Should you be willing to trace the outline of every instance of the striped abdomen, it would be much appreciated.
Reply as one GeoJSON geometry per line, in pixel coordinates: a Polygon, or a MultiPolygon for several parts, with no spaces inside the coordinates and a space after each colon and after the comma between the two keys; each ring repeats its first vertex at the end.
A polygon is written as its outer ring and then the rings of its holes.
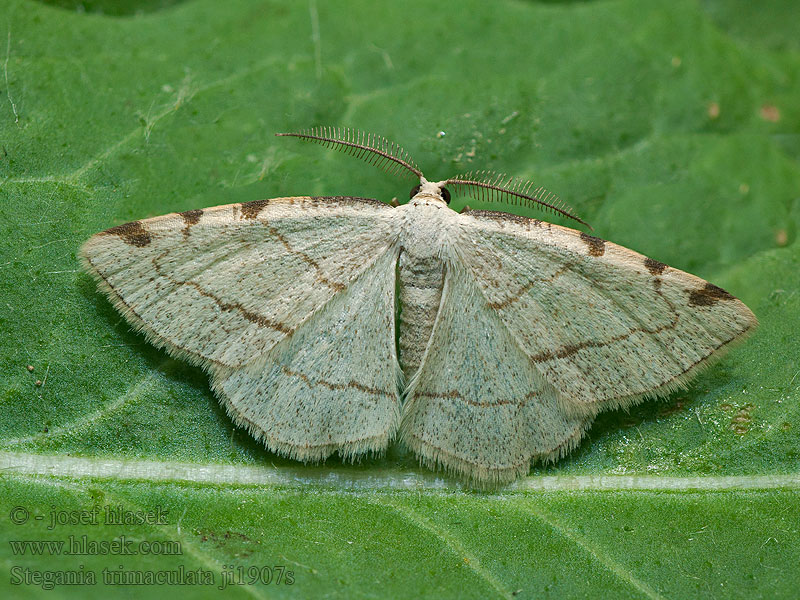
{"type": "Polygon", "coordinates": [[[435,256],[419,257],[411,255],[406,251],[402,251],[398,259],[399,309],[399,317],[397,322],[399,334],[398,339],[399,360],[407,383],[418,370],[431,334],[440,303],[444,278],[444,265],[441,259],[435,256]]]}

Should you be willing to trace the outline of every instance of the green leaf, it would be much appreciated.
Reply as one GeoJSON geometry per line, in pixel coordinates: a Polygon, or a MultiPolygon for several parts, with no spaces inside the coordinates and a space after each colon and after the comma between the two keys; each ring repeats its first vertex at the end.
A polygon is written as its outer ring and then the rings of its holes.
{"type": "Polygon", "coordinates": [[[193,1],[87,2],[14,0],[0,14],[0,463],[0,525],[5,597],[105,597],[117,593],[212,595],[229,574],[245,578],[226,591],[239,596],[274,597],[793,597],[799,572],[800,332],[800,60],[793,2],[777,2],[755,12],[740,1],[646,3],[629,0],[586,2],[366,2],[193,1]],[[680,394],[600,416],[579,449],[556,465],[536,466],[526,480],[493,494],[476,493],[416,466],[414,458],[395,445],[384,458],[307,467],[270,454],[233,425],[210,392],[205,374],[156,350],[131,330],[78,267],[75,251],[90,234],[127,221],[172,212],[269,197],[315,194],[405,198],[410,186],[339,154],[272,135],[316,124],[349,125],[400,141],[432,179],[474,169],[490,169],[532,179],[559,193],[603,237],[716,283],[747,302],[762,323],[756,334],[680,394]],[[7,542],[83,540],[160,543],[161,554],[71,553],[7,542]],[[211,576],[213,584],[114,586],[103,581],[103,570],[112,579],[125,573],[211,576]],[[162,522],[113,525],[102,519],[105,509],[163,516],[162,522]],[[45,590],[65,570],[97,581],[45,590]],[[66,522],[47,529],[52,511],[66,522]],[[274,582],[280,566],[294,578],[274,582]],[[97,523],[79,522],[97,508],[97,523]]]}

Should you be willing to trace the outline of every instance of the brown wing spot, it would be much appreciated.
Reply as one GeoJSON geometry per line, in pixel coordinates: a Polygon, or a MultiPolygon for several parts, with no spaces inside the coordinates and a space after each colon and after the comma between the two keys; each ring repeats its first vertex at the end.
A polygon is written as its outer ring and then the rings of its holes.
{"type": "Polygon", "coordinates": [[[710,283],[706,283],[703,288],[695,290],[689,291],[689,306],[708,306],[716,304],[719,300],[733,300],[736,298],[723,289],[710,283]]]}
{"type": "Polygon", "coordinates": [[[197,224],[199,221],[203,213],[203,210],[196,209],[194,210],[185,211],[178,214],[183,218],[183,219],[187,228],[197,224]]]}
{"type": "Polygon", "coordinates": [[[119,237],[127,244],[138,247],[144,247],[151,243],[151,234],[145,229],[140,221],[134,221],[108,229],[101,234],[106,235],[115,235],[119,237]]]}
{"type": "Polygon", "coordinates": [[[602,256],[605,251],[605,241],[602,239],[582,232],[580,235],[582,241],[587,244],[589,251],[589,255],[597,257],[602,256]]]}
{"type": "Polygon", "coordinates": [[[198,223],[203,213],[203,210],[196,209],[178,213],[183,218],[185,226],[182,232],[185,239],[189,235],[191,227],[198,223]]]}
{"type": "Polygon", "coordinates": [[[239,204],[242,215],[245,219],[255,219],[265,207],[269,204],[270,200],[266,199],[262,200],[258,200],[239,204]]]}
{"type": "Polygon", "coordinates": [[[665,269],[666,269],[667,265],[663,263],[650,258],[646,257],[644,261],[644,265],[653,276],[661,275],[665,269]]]}

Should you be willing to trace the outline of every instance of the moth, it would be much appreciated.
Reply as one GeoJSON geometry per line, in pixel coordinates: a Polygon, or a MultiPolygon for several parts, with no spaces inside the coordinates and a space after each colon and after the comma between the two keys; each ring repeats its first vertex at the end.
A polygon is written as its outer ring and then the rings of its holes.
{"type": "Polygon", "coordinates": [[[624,407],[686,387],[689,380],[757,327],[756,317],[741,301],[714,284],[584,232],[505,212],[450,209],[451,193],[464,193],[484,201],[544,207],[586,225],[551,194],[525,181],[482,172],[431,183],[402,148],[382,137],[348,129],[321,127],[284,134],[354,154],[393,173],[410,174],[419,180],[406,204],[394,206],[374,199],[344,196],[276,198],[175,213],[116,226],[91,237],[80,250],[83,264],[122,315],[153,344],[208,371],[213,390],[233,420],[274,452],[304,462],[320,462],[335,453],[348,460],[383,452],[396,438],[413,451],[424,465],[457,474],[476,487],[493,487],[528,474],[534,461],[554,461],[574,449],[601,410],[624,407]]]}

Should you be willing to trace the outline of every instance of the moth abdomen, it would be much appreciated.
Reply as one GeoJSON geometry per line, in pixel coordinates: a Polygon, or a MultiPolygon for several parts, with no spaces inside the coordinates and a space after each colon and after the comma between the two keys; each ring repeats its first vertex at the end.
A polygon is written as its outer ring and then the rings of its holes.
{"type": "Polygon", "coordinates": [[[407,382],[419,368],[429,339],[431,335],[441,300],[445,272],[443,260],[436,256],[419,256],[410,251],[403,249],[398,260],[398,276],[399,314],[397,323],[398,329],[398,358],[407,382]]]}

